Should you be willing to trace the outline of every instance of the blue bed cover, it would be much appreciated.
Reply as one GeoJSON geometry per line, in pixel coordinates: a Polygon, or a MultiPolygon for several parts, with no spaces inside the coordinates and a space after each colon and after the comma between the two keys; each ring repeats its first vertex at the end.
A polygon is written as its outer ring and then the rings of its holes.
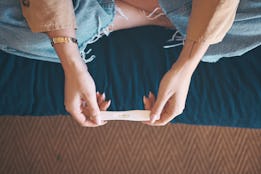
{"type": "MultiPolygon", "coordinates": [[[[112,100],[109,110],[124,110],[143,109],[142,97],[151,90],[155,94],[157,94],[159,83],[163,75],[177,58],[181,50],[181,47],[166,49],[161,48],[166,40],[171,37],[173,32],[160,27],[148,26],[110,33],[110,37],[104,37],[95,43],[88,46],[97,57],[87,65],[91,74],[95,81],[97,90],[101,92],[105,92],[107,98],[112,100]]],[[[209,125],[250,128],[261,128],[261,47],[259,47],[239,57],[225,58],[216,63],[207,63],[201,62],[193,75],[186,103],[186,107],[183,113],[171,121],[171,123],[181,123],[197,125],[209,125]]],[[[61,64],[33,60],[11,55],[0,51],[0,115],[24,115],[41,116],[68,115],[64,107],[64,76],[61,64]]]]}

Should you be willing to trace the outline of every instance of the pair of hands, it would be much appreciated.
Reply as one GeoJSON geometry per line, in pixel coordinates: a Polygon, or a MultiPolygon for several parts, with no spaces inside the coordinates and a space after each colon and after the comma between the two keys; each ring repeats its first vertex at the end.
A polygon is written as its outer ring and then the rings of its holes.
{"type": "MultiPolygon", "coordinates": [[[[75,69],[65,72],[65,105],[66,109],[72,116],[81,126],[88,127],[95,127],[104,125],[108,123],[108,121],[99,120],[100,111],[106,111],[110,105],[110,100],[106,102],[105,94],[96,93],[96,89],[95,84],[93,79],[89,73],[86,66],[82,66],[82,68],[75,69]]],[[[185,106],[186,99],[189,88],[192,73],[178,64],[174,64],[170,70],[164,75],[160,83],[158,94],[157,98],[150,92],[148,97],[144,96],[143,101],[145,110],[151,110],[150,121],[143,121],[142,123],[154,126],[163,126],[168,123],[178,115],[182,113],[185,106]],[[160,119],[155,121],[156,118],[160,118],[160,119]]]]}

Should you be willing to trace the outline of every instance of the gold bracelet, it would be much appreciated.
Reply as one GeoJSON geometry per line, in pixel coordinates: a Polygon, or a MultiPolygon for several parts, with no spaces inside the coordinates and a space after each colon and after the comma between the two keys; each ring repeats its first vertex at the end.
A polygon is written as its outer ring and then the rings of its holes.
{"type": "Polygon", "coordinates": [[[59,37],[55,37],[51,38],[51,45],[54,46],[54,44],[63,43],[71,43],[69,42],[74,43],[78,45],[78,42],[76,38],[70,37],[66,37],[63,36],[59,37]]]}

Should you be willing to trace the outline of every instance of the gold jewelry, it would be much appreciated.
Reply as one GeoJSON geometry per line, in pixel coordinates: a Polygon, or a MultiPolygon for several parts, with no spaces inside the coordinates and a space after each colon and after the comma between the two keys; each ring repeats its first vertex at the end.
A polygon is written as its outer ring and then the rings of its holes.
{"type": "Polygon", "coordinates": [[[51,45],[54,46],[54,44],[63,43],[71,43],[69,42],[74,43],[78,45],[78,42],[76,38],[70,37],[66,37],[63,36],[59,37],[55,37],[51,38],[51,45]]]}

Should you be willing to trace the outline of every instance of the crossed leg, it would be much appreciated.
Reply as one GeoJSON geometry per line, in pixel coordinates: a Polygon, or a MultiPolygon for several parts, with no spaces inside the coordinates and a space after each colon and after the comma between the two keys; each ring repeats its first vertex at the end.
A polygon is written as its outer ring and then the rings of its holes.
{"type": "Polygon", "coordinates": [[[118,12],[117,12],[111,25],[110,26],[110,30],[113,31],[130,28],[136,27],[140,26],[153,25],[161,26],[173,29],[175,28],[173,25],[160,9],[154,14],[159,16],[155,18],[148,17],[150,13],[154,11],[154,9],[160,6],[157,4],[157,0],[148,0],[144,1],[136,0],[115,0],[116,7],[118,12]]]}

